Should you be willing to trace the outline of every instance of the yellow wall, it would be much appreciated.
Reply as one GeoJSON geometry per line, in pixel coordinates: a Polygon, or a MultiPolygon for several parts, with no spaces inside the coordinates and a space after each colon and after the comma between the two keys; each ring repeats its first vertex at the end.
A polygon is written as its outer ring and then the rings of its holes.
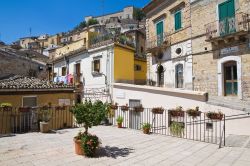
{"type": "Polygon", "coordinates": [[[75,94],[73,93],[54,93],[50,92],[50,94],[21,94],[13,95],[9,94],[5,95],[0,95],[0,103],[11,103],[13,107],[22,107],[22,97],[25,96],[37,96],[37,106],[41,106],[48,105],[48,101],[49,102],[53,105],[51,106],[56,106],[59,104],[58,101],[60,99],[70,99],[71,101],[71,106],[73,103],[73,101],[75,97],[75,94]]]}
{"type": "Polygon", "coordinates": [[[132,83],[134,82],[134,50],[130,48],[116,44],[115,43],[114,50],[114,78],[115,82],[132,83]]]}
{"type": "Polygon", "coordinates": [[[135,81],[135,83],[141,84],[145,84],[146,82],[147,65],[147,64],[146,60],[140,59],[135,58],[134,61],[135,65],[139,65],[141,66],[141,70],[139,71],[135,71],[134,77],[135,81]]]}

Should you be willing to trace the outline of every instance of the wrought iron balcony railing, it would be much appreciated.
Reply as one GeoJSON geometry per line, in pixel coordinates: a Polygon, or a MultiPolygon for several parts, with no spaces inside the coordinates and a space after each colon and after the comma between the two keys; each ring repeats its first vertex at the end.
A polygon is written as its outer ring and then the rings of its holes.
{"type": "Polygon", "coordinates": [[[249,14],[242,13],[238,13],[233,17],[229,17],[219,21],[215,21],[207,24],[205,25],[206,33],[206,39],[207,41],[222,37],[223,37],[234,34],[239,34],[236,32],[248,32],[249,30],[249,25],[250,19],[249,14]]]}
{"type": "Polygon", "coordinates": [[[162,33],[162,34],[154,36],[148,39],[147,40],[146,46],[148,51],[150,51],[152,49],[164,46],[168,46],[170,43],[170,35],[167,33],[162,33]]]}

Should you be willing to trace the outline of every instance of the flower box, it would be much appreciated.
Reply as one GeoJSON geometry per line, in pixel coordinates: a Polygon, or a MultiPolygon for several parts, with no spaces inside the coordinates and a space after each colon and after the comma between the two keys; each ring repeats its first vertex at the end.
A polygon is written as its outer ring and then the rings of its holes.
{"type": "Polygon", "coordinates": [[[17,110],[19,110],[19,112],[24,112],[22,113],[30,112],[30,107],[21,107],[17,110]]]}
{"type": "Polygon", "coordinates": [[[134,111],[137,112],[143,112],[144,110],[145,109],[141,106],[136,106],[138,107],[134,107],[134,111]]]}
{"type": "Polygon", "coordinates": [[[0,111],[12,111],[13,107],[7,106],[2,106],[4,107],[0,107],[0,111]]]}
{"type": "Polygon", "coordinates": [[[163,114],[164,110],[162,107],[156,107],[158,108],[153,108],[152,111],[152,113],[157,114],[163,114]]]}
{"type": "Polygon", "coordinates": [[[168,111],[170,111],[170,115],[173,117],[184,117],[184,111],[170,110],[168,111]]]}
{"type": "Polygon", "coordinates": [[[195,118],[199,116],[201,116],[201,111],[199,111],[199,107],[194,108],[196,109],[189,109],[186,111],[189,116],[195,118]]]}
{"type": "Polygon", "coordinates": [[[130,108],[126,105],[122,105],[124,106],[121,106],[121,110],[124,111],[128,111],[129,109],[130,108]]]}
{"type": "Polygon", "coordinates": [[[221,112],[209,112],[207,113],[206,114],[206,115],[209,119],[214,120],[222,120],[224,116],[225,115],[221,112]]]}
{"type": "Polygon", "coordinates": [[[110,109],[117,110],[118,108],[118,104],[116,103],[115,105],[111,104],[110,107],[110,109]]]}

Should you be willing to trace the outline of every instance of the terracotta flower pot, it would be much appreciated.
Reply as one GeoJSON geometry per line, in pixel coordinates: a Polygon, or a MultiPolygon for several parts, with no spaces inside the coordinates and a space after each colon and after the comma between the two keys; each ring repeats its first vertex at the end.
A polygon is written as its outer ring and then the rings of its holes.
{"type": "Polygon", "coordinates": [[[48,133],[49,131],[49,123],[47,122],[40,122],[40,132],[43,133],[48,133]]]}
{"type": "Polygon", "coordinates": [[[143,133],[145,134],[149,134],[150,133],[150,129],[149,128],[145,128],[144,130],[143,128],[143,133]]]}
{"type": "Polygon", "coordinates": [[[75,153],[78,155],[84,155],[84,153],[81,147],[81,140],[78,140],[74,139],[75,147],[75,153]]]}
{"type": "Polygon", "coordinates": [[[122,128],[122,123],[118,123],[118,128],[122,128]]]}

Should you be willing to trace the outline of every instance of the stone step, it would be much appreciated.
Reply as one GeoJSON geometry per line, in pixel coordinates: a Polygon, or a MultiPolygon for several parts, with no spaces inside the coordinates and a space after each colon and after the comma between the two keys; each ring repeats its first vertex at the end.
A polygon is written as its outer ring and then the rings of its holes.
{"type": "Polygon", "coordinates": [[[237,147],[246,148],[250,148],[250,136],[246,135],[228,135],[230,136],[226,137],[226,146],[229,147],[237,147]]]}
{"type": "Polygon", "coordinates": [[[213,105],[220,106],[232,109],[239,110],[243,111],[250,112],[250,103],[245,101],[242,101],[238,99],[234,98],[226,98],[214,97],[210,97],[207,103],[213,105]]]}

